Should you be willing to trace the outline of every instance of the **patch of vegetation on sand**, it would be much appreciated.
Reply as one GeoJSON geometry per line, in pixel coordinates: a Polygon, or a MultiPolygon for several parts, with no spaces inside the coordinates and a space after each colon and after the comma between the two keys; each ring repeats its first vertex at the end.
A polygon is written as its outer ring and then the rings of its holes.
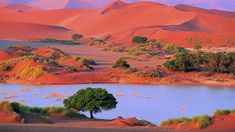
{"type": "Polygon", "coordinates": [[[47,71],[45,67],[41,65],[35,65],[37,66],[33,65],[33,63],[31,62],[27,62],[29,63],[25,63],[19,70],[18,74],[20,79],[27,80],[32,80],[38,78],[46,73],[47,73],[47,71]]]}
{"type": "Polygon", "coordinates": [[[193,71],[205,71],[209,72],[226,73],[230,73],[235,74],[235,52],[229,52],[231,53],[223,52],[214,53],[198,51],[197,52],[193,52],[185,50],[183,51],[178,51],[175,55],[175,59],[167,61],[164,65],[167,68],[174,71],[186,71],[184,72],[193,71]]]}
{"type": "Polygon", "coordinates": [[[38,42],[45,43],[57,43],[67,45],[80,45],[80,43],[78,42],[73,41],[69,40],[60,40],[52,38],[48,38],[46,39],[41,40],[38,42]]]}
{"type": "Polygon", "coordinates": [[[206,128],[207,127],[211,124],[212,124],[212,120],[210,116],[206,115],[201,115],[203,116],[197,116],[190,118],[182,117],[184,118],[169,119],[167,120],[162,122],[161,125],[162,126],[166,126],[175,124],[180,125],[185,125],[196,124],[197,126],[198,127],[202,129],[202,128],[206,128]]]}
{"type": "Polygon", "coordinates": [[[235,109],[233,110],[217,110],[213,113],[213,117],[219,116],[228,115],[232,113],[235,113],[235,109]]]}

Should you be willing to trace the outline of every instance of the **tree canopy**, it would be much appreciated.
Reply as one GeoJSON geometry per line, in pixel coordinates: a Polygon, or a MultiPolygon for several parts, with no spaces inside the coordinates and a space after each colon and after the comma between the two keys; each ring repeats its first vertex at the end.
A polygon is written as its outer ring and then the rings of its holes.
{"type": "Polygon", "coordinates": [[[78,111],[89,111],[90,113],[91,118],[94,118],[93,113],[95,114],[100,112],[110,110],[116,108],[117,103],[116,99],[112,94],[108,93],[105,89],[99,88],[93,88],[87,87],[89,88],[79,90],[78,92],[68,98],[64,100],[64,106],[68,109],[78,111]]]}

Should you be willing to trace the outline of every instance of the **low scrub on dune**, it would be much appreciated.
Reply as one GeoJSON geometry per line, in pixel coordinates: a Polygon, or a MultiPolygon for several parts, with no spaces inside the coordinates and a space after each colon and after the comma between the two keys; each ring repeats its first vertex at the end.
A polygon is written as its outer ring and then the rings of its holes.
{"type": "Polygon", "coordinates": [[[235,110],[216,110],[213,114],[213,116],[220,116],[227,115],[231,113],[235,113],[235,110]]]}
{"type": "Polygon", "coordinates": [[[40,65],[34,66],[33,63],[29,62],[25,64],[24,64],[19,70],[18,74],[20,79],[27,80],[32,80],[38,78],[46,73],[47,73],[46,68],[44,66],[40,65]]]}
{"type": "Polygon", "coordinates": [[[37,116],[50,116],[59,114],[63,114],[68,117],[81,117],[85,118],[86,116],[81,114],[77,112],[76,113],[66,109],[65,107],[54,107],[56,106],[50,107],[30,107],[26,105],[21,104],[17,102],[10,102],[12,103],[7,102],[9,109],[19,114],[31,114],[37,116]]]}
{"type": "Polygon", "coordinates": [[[104,41],[100,39],[92,38],[91,40],[85,43],[85,45],[90,45],[88,46],[95,45],[102,45],[106,43],[104,41]]]}
{"type": "Polygon", "coordinates": [[[9,114],[13,113],[13,110],[10,103],[7,101],[3,101],[1,102],[0,103],[0,112],[5,114],[9,114]]]}
{"type": "Polygon", "coordinates": [[[196,124],[198,128],[202,128],[200,129],[208,127],[212,122],[211,120],[212,120],[210,116],[206,115],[201,115],[203,116],[197,116],[190,118],[182,117],[184,118],[169,119],[165,121],[164,120],[161,124],[161,126],[166,126],[176,124],[181,125],[185,125],[196,124]]]}

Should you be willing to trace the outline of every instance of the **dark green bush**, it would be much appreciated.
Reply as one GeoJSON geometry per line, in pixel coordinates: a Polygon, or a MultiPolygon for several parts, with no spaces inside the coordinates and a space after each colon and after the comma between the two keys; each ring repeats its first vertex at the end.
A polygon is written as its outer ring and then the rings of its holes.
{"type": "Polygon", "coordinates": [[[135,36],[132,40],[132,42],[136,43],[140,43],[138,44],[143,43],[144,43],[148,41],[148,38],[144,36],[135,36]]]}
{"type": "Polygon", "coordinates": [[[113,68],[130,68],[130,65],[127,63],[128,62],[122,59],[118,59],[114,65],[113,64],[113,68]]]}
{"type": "Polygon", "coordinates": [[[78,41],[79,39],[83,38],[83,35],[79,34],[74,34],[73,33],[72,38],[74,41],[78,41]]]}

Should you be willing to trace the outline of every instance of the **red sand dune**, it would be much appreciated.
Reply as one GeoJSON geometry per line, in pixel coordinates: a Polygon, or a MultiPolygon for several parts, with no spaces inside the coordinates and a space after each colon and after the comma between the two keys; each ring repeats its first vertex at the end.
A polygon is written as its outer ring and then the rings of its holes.
{"type": "Polygon", "coordinates": [[[16,24],[13,27],[9,26],[5,27],[4,24],[0,24],[0,29],[1,38],[16,38],[16,35],[18,39],[23,38],[35,38],[48,37],[51,33],[51,37],[57,36],[61,36],[61,28],[53,28],[50,32],[46,32],[46,35],[42,35],[40,29],[44,31],[45,27],[43,25],[50,25],[63,27],[85,35],[86,36],[90,36],[104,38],[109,38],[108,41],[125,42],[130,42],[132,37],[136,35],[144,35],[153,38],[163,39],[186,46],[185,38],[190,37],[198,37],[204,39],[208,39],[212,40],[212,46],[216,46],[223,43],[218,41],[218,37],[235,38],[235,32],[233,26],[235,23],[234,12],[230,12],[215,10],[208,10],[185,5],[169,6],[153,2],[145,2],[127,3],[120,1],[116,1],[105,6],[99,9],[89,10],[67,9],[40,11],[35,12],[31,11],[22,13],[17,12],[13,13],[4,8],[0,8],[1,12],[0,13],[0,21],[20,22],[26,24],[23,26],[27,27],[27,22],[29,25],[36,24],[42,24],[33,30],[25,30],[18,35],[13,28],[19,28],[20,25],[16,24]],[[40,35],[36,33],[40,31],[40,35]]]}
{"type": "Polygon", "coordinates": [[[62,27],[56,26],[46,25],[29,23],[13,22],[6,22],[0,21],[0,30],[1,28],[2,32],[0,32],[0,39],[31,39],[29,38],[39,39],[51,37],[52,38],[63,38],[69,35],[66,34],[70,34],[70,30],[62,27]]]}

